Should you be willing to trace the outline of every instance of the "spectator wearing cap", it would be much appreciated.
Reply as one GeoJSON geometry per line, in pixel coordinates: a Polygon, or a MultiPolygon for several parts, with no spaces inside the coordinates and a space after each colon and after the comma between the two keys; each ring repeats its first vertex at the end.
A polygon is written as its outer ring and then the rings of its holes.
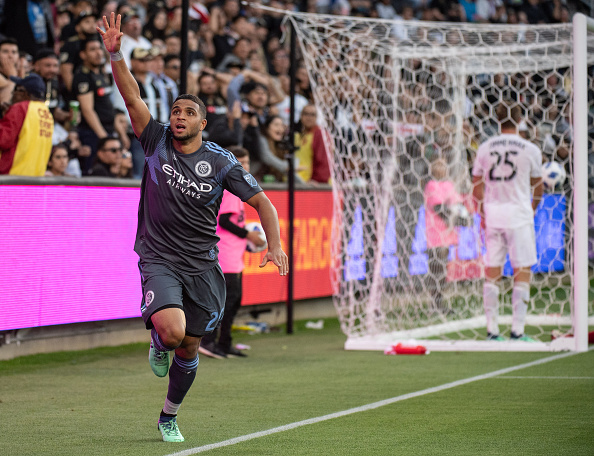
{"type": "Polygon", "coordinates": [[[4,17],[11,19],[4,21],[3,32],[6,36],[15,38],[18,41],[20,50],[32,55],[36,53],[39,48],[46,47],[53,47],[55,42],[55,38],[51,5],[49,0],[18,0],[5,2],[4,17]]]}
{"type": "Polygon", "coordinates": [[[80,56],[81,47],[84,42],[91,38],[99,36],[96,30],[96,23],[97,17],[92,11],[84,10],[76,17],[74,28],[75,34],[69,38],[60,49],[60,75],[63,83],[68,93],[72,91],[72,79],[74,74],[82,64],[82,60],[80,56]]]}
{"type": "Polygon", "coordinates": [[[54,118],[54,136],[59,135],[59,137],[53,143],[61,142],[66,140],[67,132],[64,124],[72,119],[72,114],[68,109],[60,91],[58,78],[59,70],[59,61],[58,56],[51,48],[46,48],[38,50],[33,60],[33,71],[37,74],[42,77],[45,85],[45,94],[44,98],[46,106],[49,108],[54,118]]]}
{"type": "Polygon", "coordinates": [[[133,49],[140,48],[148,50],[153,47],[150,41],[142,35],[142,23],[138,14],[133,8],[121,15],[121,31],[123,35],[121,39],[121,51],[128,68],[131,68],[131,56],[133,49]]]}
{"type": "Polygon", "coordinates": [[[0,174],[5,174],[27,176],[43,176],[45,172],[52,146],[52,138],[54,126],[52,115],[43,101],[45,92],[45,85],[42,78],[36,74],[32,74],[24,78],[11,77],[15,85],[12,97],[12,104],[0,120],[0,174]]]}
{"type": "Polygon", "coordinates": [[[103,46],[98,39],[93,38],[84,42],[80,53],[83,63],[79,70],[75,73],[73,80],[73,98],[80,103],[81,120],[78,131],[81,142],[91,147],[91,158],[80,158],[83,176],[88,173],[96,152],[99,139],[107,136],[114,131],[114,107],[111,100],[112,82],[110,75],[104,72],[105,55],[103,46]]]}

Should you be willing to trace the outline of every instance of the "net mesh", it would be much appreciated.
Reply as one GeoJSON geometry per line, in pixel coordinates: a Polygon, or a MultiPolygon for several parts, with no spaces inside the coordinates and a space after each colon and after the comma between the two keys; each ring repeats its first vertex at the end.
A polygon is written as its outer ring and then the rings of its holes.
{"type": "MultiPolygon", "coordinates": [[[[308,70],[315,101],[332,139],[329,145],[334,199],[333,265],[334,303],[344,332],[351,339],[369,337],[386,341],[396,338],[434,338],[448,340],[484,340],[486,332],[482,296],[484,238],[471,196],[471,169],[478,145],[500,131],[494,110],[504,97],[522,105],[523,113],[520,134],[539,146],[546,161],[556,161],[567,171],[566,181],[548,189],[535,218],[538,258],[532,283],[526,332],[541,341],[550,341],[552,332],[571,333],[572,271],[572,130],[571,126],[572,36],[571,25],[520,26],[481,25],[392,21],[296,13],[288,16],[295,26],[302,56],[308,70]],[[444,168],[461,200],[447,212],[449,226],[458,233],[458,244],[443,248],[427,248],[425,188],[435,176],[436,168],[444,168]]],[[[511,321],[511,270],[508,263],[500,295],[500,322],[505,333],[511,321]]],[[[589,59],[594,57],[594,40],[589,36],[589,59]]],[[[588,86],[594,90],[591,71],[588,86]]]]}

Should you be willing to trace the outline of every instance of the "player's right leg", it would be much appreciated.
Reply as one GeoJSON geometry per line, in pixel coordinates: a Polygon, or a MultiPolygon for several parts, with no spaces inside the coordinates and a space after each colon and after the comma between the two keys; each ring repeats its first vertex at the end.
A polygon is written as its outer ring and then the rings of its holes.
{"type": "Polygon", "coordinates": [[[141,308],[141,313],[147,329],[151,329],[151,342],[149,352],[149,363],[156,376],[163,377],[167,375],[170,359],[169,353],[181,344],[185,335],[185,317],[182,305],[182,283],[176,273],[159,264],[139,264],[142,281],[143,297],[141,308]]]}
{"type": "Polygon", "coordinates": [[[531,266],[535,264],[537,260],[535,236],[534,225],[528,224],[509,231],[508,236],[510,247],[510,260],[511,264],[514,269],[514,282],[512,294],[512,304],[513,314],[512,318],[511,339],[532,342],[535,340],[524,334],[525,323],[530,297],[531,266]]]}

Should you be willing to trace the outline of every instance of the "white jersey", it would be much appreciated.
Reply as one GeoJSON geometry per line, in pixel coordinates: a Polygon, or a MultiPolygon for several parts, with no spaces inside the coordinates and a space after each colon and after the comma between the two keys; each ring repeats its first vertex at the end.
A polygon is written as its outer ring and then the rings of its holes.
{"type": "Polygon", "coordinates": [[[515,134],[503,134],[486,140],[478,149],[472,172],[473,176],[480,176],[484,178],[485,187],[483,207],[488,226],[494,228],[516,228],[534,222],[534,214],[532,208],[532,199],[531,178],[541,177],[542,169],[542,154],[539,148],[535,145],[515,134]]]}

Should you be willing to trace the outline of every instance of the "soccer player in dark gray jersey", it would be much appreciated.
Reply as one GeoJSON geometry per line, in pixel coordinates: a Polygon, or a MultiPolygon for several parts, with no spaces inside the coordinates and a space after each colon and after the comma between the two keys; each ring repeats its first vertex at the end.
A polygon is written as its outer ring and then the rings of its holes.
{"type": "Polygon", "coordinates": [[[216,233],[217,216],[224,189],[247,201],[262,190],[252,175],[246,172],[232,153],[211,142],[204,141],[197,151],[187,154],[179,153],[172,145],[172,134],[170,128],[151,119],[139,139],[146,153],[144,176],[142,183],[137,236],[135,250],[143,261],[158,261],[167,263],[172,269],[191,274],[201,273],[217,265],[217,243],[219,239],[216,233]]]}
{"type": "Polygon", "coordinates": [[[158,421],[158,427],[165,442],[180,442],[184,440],[177,425],[177,413],[184,398],[195,378],[198,365],[198,350],[202,336],[213,332],[223,315],[225,298],[225,282],[217,257],[216,217],[224,189],[234,193],[258,212],[268,243],[268,249],[260,266],[273,262],[284,277],[288,271],[288,259],[281,247],[279,222],[276,210],[252,176],[244,171],[232,154],[213,143],[202,141],[202,132],[206,126],[206,107],[195,95],[181,95],[175,100],[171,109],[169,126],[154,121],[140,94],[139,87],[126,65],[121,52],[121,16],[111,13],[109,21],[103,16],[104,30],[97,28],[111,57],[112,75],[126,105],[135,135],[139,138],[146,154],[135,251],[139,254],[143,294],[141,313],[147,327],[151,332],[149,363],[156,376],[165,377],[169,372],[169,385],[166,399],[158,421]],[[172,350],[176,352],[170,365],[169,354],[172,350]]]}

